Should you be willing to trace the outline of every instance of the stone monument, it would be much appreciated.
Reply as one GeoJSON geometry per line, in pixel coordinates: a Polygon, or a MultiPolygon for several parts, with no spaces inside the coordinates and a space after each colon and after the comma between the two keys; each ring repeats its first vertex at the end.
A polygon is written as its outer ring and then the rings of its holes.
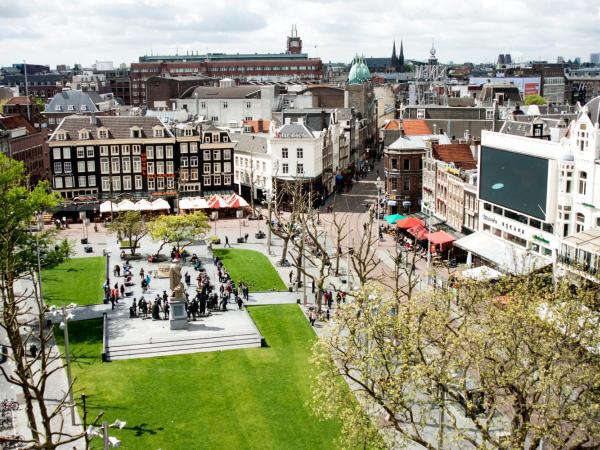
{"type": "Polygon", "coordinates": [[[172,292],[169,301],[169,317],[170,329],[188,329],[187,315],[185,309],[185,292],[183,284],[181,282],[181,266],[175,262],[170,265],[169,271],[170,287],[172,292]]]}

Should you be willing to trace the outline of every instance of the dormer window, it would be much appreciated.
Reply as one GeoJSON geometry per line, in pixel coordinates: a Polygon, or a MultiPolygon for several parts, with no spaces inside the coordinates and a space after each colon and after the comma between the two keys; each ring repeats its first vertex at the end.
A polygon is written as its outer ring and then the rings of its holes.
{"type": "Polygon", "coordinates": [[[75,111],[75,106],[73,105],[67,105],[68,112],[69,111],[75,111]]]}
{"type": "Polygon", "coordinates": [[[157,126],[153,128],[153,135],[155,138],[159,138],[164,137],[164,128],[159,126],[157,126]]]}
{"type": "Polygon", "coordinates": [[[191,129],[184,129],[184,136],[192,136],[193,134],[193,130],[191,129]]]}
{"type": "Polygon", "coordinates": [[[61,105],[55,105],[55,111],[62,111],[62,109],[61,105]]]}
{"type": "Polygon", "coordinates": [[[136,126],[137,127],[134,127],[130,128],[130,134],[132,138],[141,138],[142,136],[142,130],[141,128],[136,126]]]}
{"type": "Polygon", "coordinates": [[[58,131],[56,135],[56,140],[59,141],[65,141],[66,139],[66,133],[63,131],[58,131]]]}
{"type": "Polygon", "coordinates": [[[212,142],[219,142],[219,133],[213,133],[212,136],[212,142]]]}
{"type": "Polygon", "coordinates": [[[99,128],[97,132],[98,134],[98,138],[101,139],[108,139],[109,136],[108,129],[104,127],[100,128],[99,128]]]}
{"type": "Polygon", "coordinates": [[[79,131],[79,139],[81,140],[85,140],[89,139],[89,131],[84,129],[79,131]]]}
{"type": "Polygon", "coordinates": [[[81,105],[80,110],[83,111],[87,111],[87,105],[81,105]]]}

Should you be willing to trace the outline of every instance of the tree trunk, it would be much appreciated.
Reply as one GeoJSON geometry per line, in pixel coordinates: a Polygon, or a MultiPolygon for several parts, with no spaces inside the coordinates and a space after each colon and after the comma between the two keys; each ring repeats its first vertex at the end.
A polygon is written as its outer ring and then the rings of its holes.
{"type": "Polygon", "coordinates": [[[289,236],[285,238],[283,238],[283,240],[284,242],[282,255],[280,264],[281,263],[282,265],[283,263],[286,259],[289,241],[290,240],[289,236]]]}

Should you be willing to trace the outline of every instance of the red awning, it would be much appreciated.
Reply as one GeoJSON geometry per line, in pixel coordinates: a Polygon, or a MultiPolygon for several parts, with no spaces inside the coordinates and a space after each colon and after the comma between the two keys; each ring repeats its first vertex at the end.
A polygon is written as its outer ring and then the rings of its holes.
{"type": "Polygon", "coordinates": [[[225,202],[223,198],[217,195],[213,195],[208,201],[208,205],[210,209],[223,209],[231,207],[225,202]]]}
{"type": "Polygon", "coordinates": [[[440,230],[430,234],[429,239],[431,243],[437,245],[444,244],[452,242],[456,240],[456,238],[445,232],[440,230]]]}
{"type": "Polygon", "coordinates": [[[420,225],[421,226],[425,226],[425,224],[422,220],[415,217],[407,217],[407,218],[400,220],[396,222],[397,227],[403,229],[409,229],[420,225]]]}
{"type": "Polygon", "coordinates": [[[418,240],[423,240],[427,239],[428,232],[426,228],[422,225],[418,225],[409,229],[408,228],[408,233],[415,237],[418,240]]]}

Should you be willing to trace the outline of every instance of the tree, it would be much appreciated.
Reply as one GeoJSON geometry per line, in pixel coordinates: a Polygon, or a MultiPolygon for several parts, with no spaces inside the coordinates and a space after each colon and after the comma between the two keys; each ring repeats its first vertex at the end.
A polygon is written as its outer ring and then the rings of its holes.
{"type": "Polygon", "coordinates": [[[148,224],[149,233],[152,238],[162,242],[160,247],[157,252],[158,256],[166,243],[174,243],[177,251],[180,251],[189,245],[193,243],[194,239],[202,235],[210,229],[206,215],[202,212],[194,212],[194,213],[179,215],[166,215],[160,216],[148,224]]]}
{"type": "Polygon", "coordinates": [[[141,239],[148,234],[148,227],[142,216],[140,211],[126,211],[120,213],[117,218],[112,221],[108,226],[108,229],[127,239],[131,254],[135,255],[136,250],[141,239]]]}
{"type": "Polygon", "coordinates": [[[23,394],[25,411],[32,438],[21,438],[22,443],[32,448],[54,449],[82,438],[84,433],[69,434],[64,428],[64,412],[67,406],[68,392],[47,404],[47,387],[63,368],[60,355],[53,344],[52,328],[45,325],[45,309],[39,288],[39,280],[34,280],[38,265],[50,265],[60,261],[70,252],[68,243],[55,243],[52,234],[44,231],[34,236],[29,232],[30,223],[37,213],[55,206],[59,201],[58,195],[50,193],[48,183],[42,182],[30,190],[24,165],[0,153],[0,233],[3,237],[0,241],[0,300],[2,304],[2,320],[0,325],[5,330],[11,351],[8,356],[14,363],[14,370],[10,371],[6,366],[0,366],[0,371],[7,382],[19,387],[23,394]],[[38,354],[30,356],[29,348],[34,343],[38,354]],[[19,282],[19,294],[14,290],[19,282]]]}
{"type": "Polygon", "coordinates": [[[540,95],[536,94],[531,94],[533,95],[527,95],[525,98],[525,102],[524,100],[525,105],[546,105],[547,103],[546,99],[540,95]]]}
{"type": "Polygon", "coordinates": [[[413,295],[398,299],[368,284],[357,294],[355,302],[342,305],[337,312],[330,334],[314,346],[315,376],[314,409],[321,417],[344,416],[343,445],[350,448],[357,443],[349,440],[352,436],[364,436],[357,427],[368,425],[360,415],[368,411],[390,443],[417,444],[430,450],[451,448],[528,449],[546,448],[575,449],[600,445],[600,372],[598,314],[586,305],[594,300],[596,289],[575,291],[566,283],[559,283],[555,291],[545,274],[536,274],[524,277],[508,277],[496,284],[468,282],[459,288],[460,302],[448,291],[439,289],[425,295],[413,295]],[[364,409],[353,409],[341,400],[345,392],[336,381],[341,378],[347,380],[364,409]]]}
{"type": "Polygon", "coordinates": [[[335,276],[339,276],[339,271],[340,259],[344,254],[342,247],[342,243],[348,239],[348,234],[346,225],[349,217],[345,214],[341,216],[334,212],[332,225],[335,230],[336,241],[335,260],[335,276]]]}
{"type": "Polygon", "coordinates": [[[365,226],[358,245],[354,248],[351,254],[351,260],[353,268],[361,285],[365,284],[368,280],[372,280],[375,272],[380,262],[376,255],[377,250],[378,230],[373,231],[373,227],[375,226],[373,214],[370,214],[369,219],[365,226]]]}

